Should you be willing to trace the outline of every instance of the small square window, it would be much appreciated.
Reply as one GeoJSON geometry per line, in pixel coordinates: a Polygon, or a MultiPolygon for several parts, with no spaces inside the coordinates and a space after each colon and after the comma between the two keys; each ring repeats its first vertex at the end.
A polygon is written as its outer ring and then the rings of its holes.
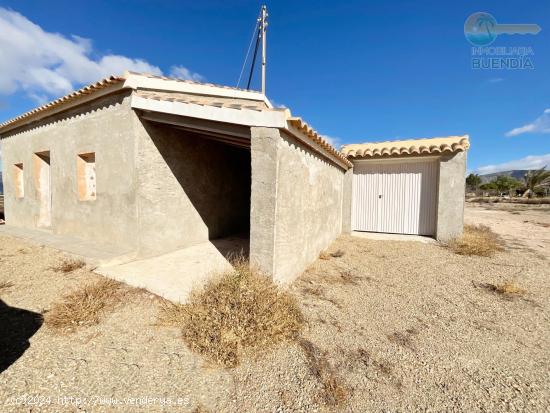
{"type": "Polygon", "coordinates": [[[14,165],[14,174],[13,178],[14,182],[15,196],[17,198],[23,198],[24,196],[24,174],[23,163],[19,163],[14,165]]]}
{"type": "Polygon", "coordinates": [[[95,153],[90,153],[77,154],[77,181],[78,199],[81,201],[90,201],[96,199],[96,183],[95,160],[95,153]]]}

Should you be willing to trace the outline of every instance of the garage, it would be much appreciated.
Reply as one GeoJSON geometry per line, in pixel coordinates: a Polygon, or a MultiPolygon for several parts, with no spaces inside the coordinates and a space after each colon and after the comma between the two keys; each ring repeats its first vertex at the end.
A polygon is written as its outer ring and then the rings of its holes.
{"type": "Polygon", "coordinates": [[[346,145],[341,150],[353,163],[351,215],[351,230],[357,231],[428,236],[443,240],[451,239],[462,231],[463,221],[464,183],[466,168],[466,153],[469,146],[469,136],[453,136],[449,137],[346,145]]]}
{"type": "Polygon", "coordinates": [[[381,161],[365,161],[357,163],[354,167],[352,202],[352,230],[402,234],[412,234],[434,236],[436,227],[438,165],[437,159],[427,160],[381,161]]]}

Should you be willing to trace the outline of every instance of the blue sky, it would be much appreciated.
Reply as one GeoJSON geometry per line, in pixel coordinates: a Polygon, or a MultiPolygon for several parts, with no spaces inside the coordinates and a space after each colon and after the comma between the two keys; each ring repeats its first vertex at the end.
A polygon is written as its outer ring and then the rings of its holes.
{"type": "MultiPolygon", "coordinates": [[[[468,168],[486,173],[501,169],[535,167],[550,164],[550,4],[548,0],[519,1],[369,1],[331,2],[278,0],[267,3],[269,11],[267,96],[273,101],[288,107],[338,144],[371,141],[467,134],[471,137],[468,168]],[[464,37],[463,26],[468,15],[479,11],[490,12],[500,23],[537,23],[543,28],[538,35],[500,35],[492,47],[532,47],[534,70],[475,70],[471,68],[471,46],[464,37]]],[[[0,1],[0,122],[111,72],[122,72],[125,67],[229,85],[236,84],[261,1],[93,1],[0,1]]]]}

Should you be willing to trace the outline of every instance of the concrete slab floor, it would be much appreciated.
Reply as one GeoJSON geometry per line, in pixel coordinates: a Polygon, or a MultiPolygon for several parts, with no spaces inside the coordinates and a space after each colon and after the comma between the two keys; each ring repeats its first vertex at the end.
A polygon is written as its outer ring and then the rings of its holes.
{"type": "Polygon", "coordinates": [[[399,234],[382,233],[353,231],[352,236],[369,239],[375,240],[404,241],[413,241],[425,243],[436,243],[437,241],[433,238],[426,236],[399,234]]]}
{"type": "Polygon", "coordinates": [[[26,240],[36,244],[50,247],[63,252],[75,258],[81,259],[90,265],[96,266],[130,261],[134,256],[132,252],[113,245],[99,245],[95,242],[87,241],[75,237],[55,234],[47,230],[30,229],[15,227],[8,225],[0,225],[0,234],[5,234],[26,240]]]}
{"type": "Polygon", "coordinates": [[[201,286],[213,275],[233,269],[231,265],[217,245],[238,247],[238,239],[223,239],[206,242],[155,257],[133,261],[125,264],[104,266],[97,268],[95,272],[138,288],[144,288],[171,301],[185,303],[192,289],[201,286]]]}

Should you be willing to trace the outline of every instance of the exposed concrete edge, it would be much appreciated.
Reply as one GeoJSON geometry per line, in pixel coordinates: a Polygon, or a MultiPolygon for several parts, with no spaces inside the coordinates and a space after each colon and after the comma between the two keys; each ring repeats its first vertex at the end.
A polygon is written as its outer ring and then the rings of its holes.
{"type": "Polygon", "coordinates": [[[124,87],[134,89],[146,89],[162,91],[179,92],[200,95],[235,98],[266,102],[265,103],[270,108],[274,107],[264,94],[258,91],[252,91],[201,83],[194,83],[171,78],[150,77],[143,75],[130,72],[125,72],[124,76],[126,79],[124,83],[124,87]]]}
{"type": "Polygon", "coordinates": [[[286,115],[284,111],[257,111],[246,109],[239,109],[211,106],[180,102],[149,99],[133,94],[131,98],[131,108],[146,111],[164,113],[195,118],[205,119],[215,121],[255,127],[260,127],[283,128],[286,126],[286,115]]]}

